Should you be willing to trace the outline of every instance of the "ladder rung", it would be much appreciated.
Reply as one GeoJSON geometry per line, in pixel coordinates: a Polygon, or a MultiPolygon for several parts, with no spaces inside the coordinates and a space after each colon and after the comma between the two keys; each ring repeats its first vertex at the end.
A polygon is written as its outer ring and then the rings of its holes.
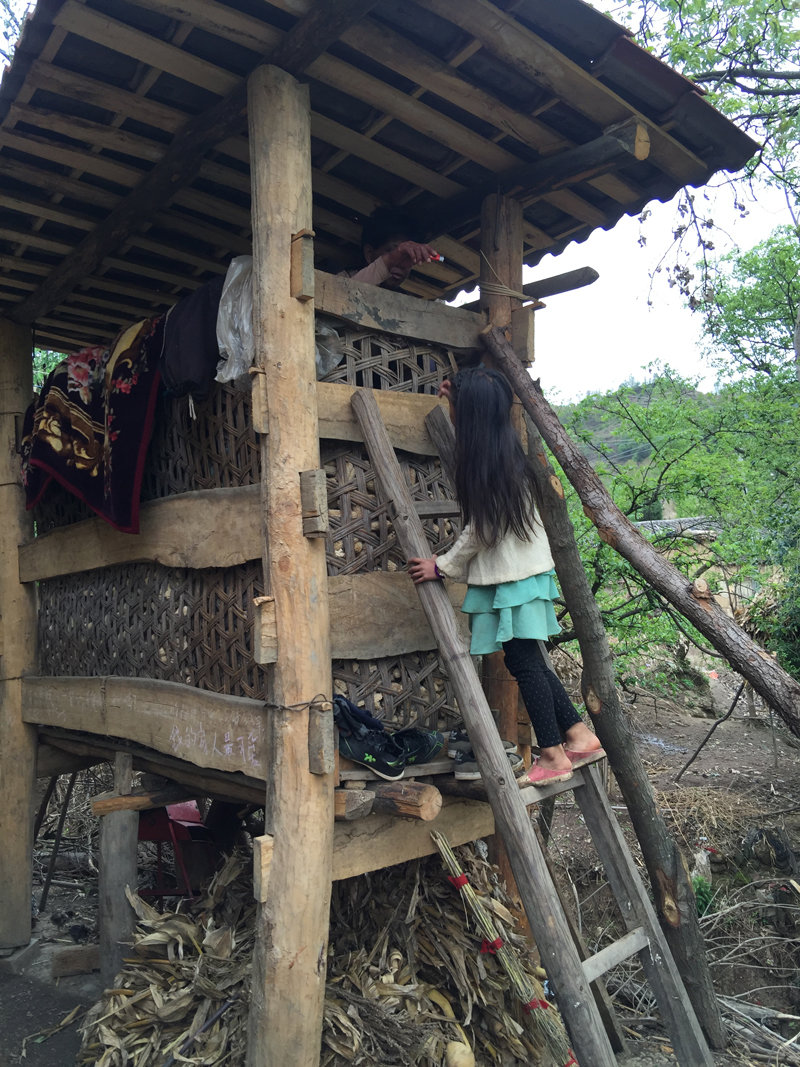
{"type": "Polygon", "coordinates": [[[526,807],[539,803],[551,796],[558,795],[575,789],[583,785],[583,780],[580,769],[573,773],[573,777],[565,782],[539,786],[526,786],[520,790],[520,795],[526,807]]]}
{"type": "Polygon", "coordinates": [[[609,945],[583,962],[583,970],[588,982],[592,982],[623,961],[649,945],[650,941],[649,935],[643,926],[630,931],[617,941],[609,945]]]}

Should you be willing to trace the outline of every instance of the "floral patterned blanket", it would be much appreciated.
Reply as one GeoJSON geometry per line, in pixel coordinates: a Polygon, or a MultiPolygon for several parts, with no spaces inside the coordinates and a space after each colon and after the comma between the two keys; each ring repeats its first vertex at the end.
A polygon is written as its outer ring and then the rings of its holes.
{"type": "Polygon", "coordinates": [[[138,533],[140,492],[145,458],[151,434],[159,381],[158,360],[161,344],[162,319],[142,321],[122,332],[108,349],[88,347],[67,357],[48,375],[38,399],[27,411],[23,428],[22,457],[23,480],[28,510],[36,505],[53,478],[60,483],[121,532],[138,533]]]}

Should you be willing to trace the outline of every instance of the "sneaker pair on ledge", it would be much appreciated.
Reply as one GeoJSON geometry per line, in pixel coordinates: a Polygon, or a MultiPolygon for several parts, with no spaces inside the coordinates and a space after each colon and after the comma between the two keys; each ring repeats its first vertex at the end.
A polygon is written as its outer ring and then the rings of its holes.
{"type": "Polygon", "coordinates": [[[389,781],[398,780],[403,777],[406,767],[432,761],[444,748],[444,736],[436,731],[428,731],[412,727],[390,733],[384,730],[384,724],[369,713],[342,696],[335,696],[334,701],[334,719],[339,731],[339,751],[341,755],[369,769],[377,776],[389,781]]]}
{"type": "MultiPolygon", "coordinates": [[[[454,760],[454,778],[461,780],[480,780],[481,774],[467,732],[463,729],[453,729],[448,736],[447,747],[447,755],[454,760]]],[[[512,741],[502,741],[514,776],[524,769],[524,763],[517,753],[517,747],[512,741]]]]}

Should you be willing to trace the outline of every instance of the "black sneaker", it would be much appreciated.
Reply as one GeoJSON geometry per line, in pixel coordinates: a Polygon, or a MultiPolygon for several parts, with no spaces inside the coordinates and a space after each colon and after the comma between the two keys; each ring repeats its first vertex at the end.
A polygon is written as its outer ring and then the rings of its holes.
{"type": "Polygon", "coordinates": [[[339,751],[341,755],[369,769],[377,776],[390,781],[397,780],[403,777],[406,764],[406,758],[403,748],[394,741],[392,736],[382,731],[371,730],[361,727],[359,732],[349,735],[339,732],[339,751]]]}
{"type": "Polygon", "coordinates": [[[400,746],[405,755],[405,761],[407,765],[423,764],[432,761],[440,754],[444,746],[444,735],[436,731],[428,731],[413,727],[397,731],[392,736],[393,741],[400,746]]]}

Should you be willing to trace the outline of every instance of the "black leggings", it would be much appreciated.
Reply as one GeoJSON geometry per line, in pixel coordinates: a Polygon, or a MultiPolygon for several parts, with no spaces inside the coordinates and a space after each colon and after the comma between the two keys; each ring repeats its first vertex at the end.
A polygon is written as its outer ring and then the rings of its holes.
{"type": "Polygon", "coordinates": [[[555,746],[561,744],[566,730],[582,721],[556,674],[547,666],[537,640],[514,638],[503,644],[506,666],[517,682],[540,748],[555,746]]]}

